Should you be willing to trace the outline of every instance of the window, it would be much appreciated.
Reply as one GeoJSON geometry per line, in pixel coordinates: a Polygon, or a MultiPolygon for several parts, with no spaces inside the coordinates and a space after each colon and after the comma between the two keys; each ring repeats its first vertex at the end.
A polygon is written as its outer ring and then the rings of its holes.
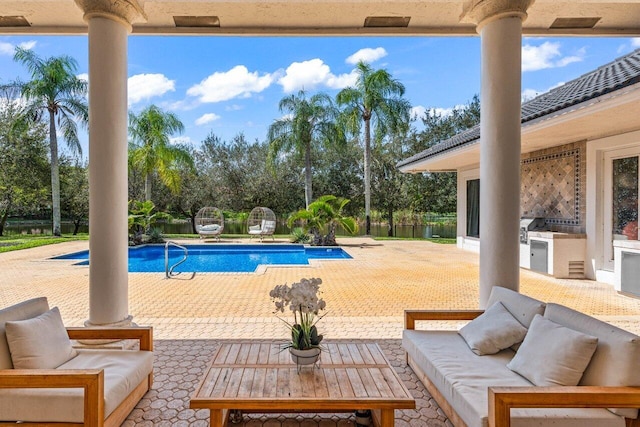
{"type": "Polygon", "coordinates": [[[638,240],[638,181],[639,177],[638,168],[639,165],[638,156],[614,159],[612,166],[613,173],[612,180],[613,184],[612,191],[612,226],[613,240],[638,240]]]}
{"type": "Polygon", "coordinates": [[[480,179],[475,179],[473,180],[468,180],[466,189],[467,201],[466,223],[467,227],[466,234],[469,237],[474,237],[479,238],[479,226],[480,204],[480,179]]]}

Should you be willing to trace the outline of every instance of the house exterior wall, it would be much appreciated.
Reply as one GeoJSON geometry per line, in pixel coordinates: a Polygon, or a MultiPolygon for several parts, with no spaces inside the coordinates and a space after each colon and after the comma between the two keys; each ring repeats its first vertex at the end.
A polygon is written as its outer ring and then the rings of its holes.
{"type": "MultiPolygon", "coordinates": [[[[613,285],[620,291],[619,259],[614,259],[613,268],[605,263],[604,256],[605,245],[610,245],[610,236],[604,236],[604,226],[606,211],[612,208],[606,205],[606,192],[611,190],[605,187],[605,161],[612,156],[630,151],[640,152],[640,130],[616,135],[568,144],[523,154],[521,158],[521,216],[526,217],[542,216],[546,218],[551,231],[560,233],[579,234],[586,234],[584,277],[613,285]]],[[[479,170],[477,164],[467,168],[458,170],[458,203],[457,208],[458,230],[457,243],[460,248],[473,251],[479,251],[479,239],[466,237],[466,180],[479,179],[479,170]]],[[[640,253],[640,242],[625,242],[624,251],[640,253]]],[[[521,266],[528,268],[528,253],[521,253],[521,266]]],[[[620,249],[616,247],[615,258],[619,257],[620,249]]]]}
{"type": "Polygon", "coordinates": [[[585,233],[586,225],[586,195],[585,191],[586,181],[586,141],[574,143],[523,154],[521,158],[521,217],[544,217],[550,231],[569,233],[585,233]]]}

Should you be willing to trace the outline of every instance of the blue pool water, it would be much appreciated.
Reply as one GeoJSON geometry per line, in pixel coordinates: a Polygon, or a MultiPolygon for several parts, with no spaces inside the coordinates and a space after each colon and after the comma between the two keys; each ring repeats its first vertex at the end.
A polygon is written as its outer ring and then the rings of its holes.
{"type": "MultiPolygon", "coordinates": [[[[312,247],[305,247],[301,245],[185,245],[188,250],[188,260],[180,265],[173,271],[186,273],[197,272],[253,272],[260,264],[277,265],[307,265],[309,259],[351,259],[350,255],[340,248],[312,247]]],[[[148,245],[129,248],[129,272],[165,272],[164,245],[148,245]]],[[[89,251],[87,250],[55,257],[54,259],[63,259],[82,260],[75,265],[88,265],[89,251]]],[[[172,246],[169,250],[169,266],[173,265],[183,257],[183,250],[172,246]]]]}

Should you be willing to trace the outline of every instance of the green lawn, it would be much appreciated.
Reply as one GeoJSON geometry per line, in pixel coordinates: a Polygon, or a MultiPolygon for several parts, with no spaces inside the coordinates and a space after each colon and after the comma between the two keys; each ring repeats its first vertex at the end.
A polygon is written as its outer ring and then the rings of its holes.
{"type": "Polygon", "coordinates": [[[50,235],[22,235],[0,236],[0,253],[31,248],[64,242],[82,240],[89,240],[89,234],[83,234],[73,235],[69,234],[58,237],[50,235]]]}

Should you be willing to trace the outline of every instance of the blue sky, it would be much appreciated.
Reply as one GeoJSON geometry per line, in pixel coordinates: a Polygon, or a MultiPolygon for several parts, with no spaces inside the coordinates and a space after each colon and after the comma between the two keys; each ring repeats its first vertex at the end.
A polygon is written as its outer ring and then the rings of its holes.
{"type": "MultiPolygon", "coordinates": [[[[269,123],[283,115],[278,110],[278,102],[284,96],[303,88],[309,93],[323,91],[333,95],[353,81],[353,67],[358,58],[370,62],[374,68],[385,68],[406,86],[406,96],[418,114],[432,108],[445,112],[468,101],[480,91],[480,39],[476,37],[368,37],[312,38],[278,37],[130,36],[129,41],[129,109],[135,112],[153,103],[178,115],[185,126],[185,132],[176,140],[197,145],[212,131],[226,141],[242,131],[249,140],[264,140],[269,123]]],[[[528,98],[575,78],[635,49],[640,48],[640,38],[524,38],[523,43],[523,97],[528,98]]],[[[19,45],[32,49],[42,57],[69,54],[78,61],[78,75],[88,74],[88,44],[86,36],[0,36],[0,85],[18,78],[25,80],[29,77],[24,68],[12,60],[14,48],[19,45]]],[[[82,137],[84,156],[88,155],[86,131],[82,137]]]]}

